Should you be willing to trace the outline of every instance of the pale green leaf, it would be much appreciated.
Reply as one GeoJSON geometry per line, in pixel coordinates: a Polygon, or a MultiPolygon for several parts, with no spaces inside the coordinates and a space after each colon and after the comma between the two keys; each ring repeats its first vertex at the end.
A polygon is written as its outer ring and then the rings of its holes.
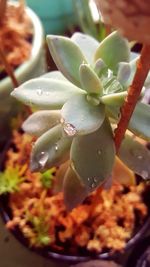
{"type": "Polygon", "coordinates": [[[81,64],[80,68],[79,72],[80,70],[80,79],[83,90],[84,88],[90,95],[90,93],[102,95],[103,93],[103,88],[101,82],[99,78],[92,68],[87,64],[81,64]]]}
{"type": "Polygon", "coordinates": [[[63,74],[64,76],[76,85],[80,87],[79,69],[80,65],[84,62],[86,63],[87,62],[78,45],[77,45],[70,39],[66,37],[53,35],[48,35],[47,38],[48,46],[50,50],[50,52],[58,68],[63,74]]]}
{"type": "Polygon", "coordinates": [[[97,40],[90,36],[89,35],[78,32],[77,32],[75,33],[74,33],[72,37],[71,36],[72,41],[76,43],[80,48],[82,52],[86,59],[87,59],[88,63],[92,64],[94,59],[94,56],[95,52],[99,45],[99,42],[97,40]]]}
{"type": "Polygon", "coordinates": [[[129,123],[129,130],[130,130],[135,134],[145,139],[146,140],[150,140],[150,106],[147,104],[143,104],[145,103],[138,102],[136,106],[132,116],[129,123]]]}
{"type": "Polygon", "coordinates": [[[99,59],[100,58],[104,61],[107,66],[116,73],[117,71],[118,63],[121,62],[129,62],[130,54],[130,50],[128,41],[124,38],[117,32],[113,32],[102,41],[99,46],[95,54],[95,61],[99,59]]]}
{"type": "Polygon", "coordinates": [[[101,127],[96,131],[94,133],[83,136],[79,136],[74,138],[71,147],[70,158],[72,162],[72,165],[75,171],[80,178],[83,184],[89,191],[95,190],[99,186],[103,184],[111,174],[114,162],[115,156],[115,150],[112,131],[108,120],[105,120],[101,127]]]}
{"type": "Polygon", "coordinates": [[[46,78],[58,80],[63,81],[67,81],[69,84],[69,82],[65,77],[60,71],[53,71],[46,73],[40,76],[40,78],[46,78]]]}
{"type": "Polygon", "coordinates": [[[49,130],[40,137],[37,140],[34,145],[32,150],[30,167],[32,171],[44,171],[51,167],[56,166],[66,161],[69,157],[69,151],[71,143],[71,138],[63,137],[62,136],[62,129],[61,125],[58,125],[49,130]]]}
{"type": "Polygon", "coordinates": [[[77,87],[72,84],[68,83],[64,81],[60,81],[55,79],[41,78],[36,78],[38,79],[33,79],[24,83],[21,85],[11,93],[12,96],[29,106],[36,107],[42,109],[60,109],[63,105],[69,98],[75,94],[78,94],[83,92],[83,90],[81,90],[77,87]]]}
{"type": "Polygon", "coordinates": [[[125,85],[127,80],[128,80],[131,74],[131,68],[129,63],[124,62],[120,62],[118,65],[118,67],[117,80],[123,85],[125,85]]]}
{"type": "Polygon", "coordinates": [[[60,123],[60,111],[58,110],[43,110],[34,113],[27,118],[24,122],[22,126],[22,129],[29,134],[37,136],[43,135],[42,134],[51,128],[60,123]]]}
{"type": "Polygon", "coordinates": [[[126,135],[122,142],[118,155],[123,162],[133,171],[137,174],[141,176],[145,179],[150,179],[150,151],[143,145],[136,140],[133,139],[133,137],[129,136],[126,135]]]}
{"type": "Polygon", "coordinates": [[[62,120],[64,128],[65,130],[67,125],[73,126],[71,127],[74,128],[74,133],[78,135],[83,135],[88,134],[95,131],[100,127],[103,122],[105,115],[105,107],[102,103],[98,106],[94,106],[86,100],[86,95],[82,95],[78,96],[75,96],[67,101],[64,105],[61,111],[62,120]]]}
{"type": "Polygon", "coordinates": [[[101,97],[101,102],[105,104],[105,105],[109,105],[113,107],[120,106],[124,103],[125,97],[127,96],[127,92],[125,91],[123,92],[117,93],[105,95],[101,97]]]}
{"type": "Polygon", "coordinates": [[[77,175],[73,170],[72,167],[69,167],[65,175],[63,184],[64,200],[66,206],[69,211],[71,210],[78,205],[81,204],[88,194],[88,190],[86,188],[82,183],[80,179],[77,175]]]}

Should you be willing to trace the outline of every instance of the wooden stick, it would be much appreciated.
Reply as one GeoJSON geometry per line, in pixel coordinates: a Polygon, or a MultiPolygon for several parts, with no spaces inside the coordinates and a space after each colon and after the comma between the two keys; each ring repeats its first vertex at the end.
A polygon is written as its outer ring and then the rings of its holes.
{"type": "Polygon", "coordinates": [[[5,54],[2,49],[1,44],[0,47],[0,58],[5,68],[5,70],[10,78],[11,78],[13,84],[15,88],[19,86],[18,82],[14,74],[12,67],[10,65],[7,61],[5,54]]]}
{"type": "Polygon", "coordinates": [[[132,84],[129,88],[128,90],[128,94],[123,105],[121,109],[121,117],[116,129],[115,130],[115,135],[114,139],[117,153],[119,149],[122,141],[124,137],[129,122],[135,107],[140,95],[143,86],[147,76],[150,69],[150,45],[144,45],[141,52],[141,55],[137,63],[137,68],[132,84]]]}

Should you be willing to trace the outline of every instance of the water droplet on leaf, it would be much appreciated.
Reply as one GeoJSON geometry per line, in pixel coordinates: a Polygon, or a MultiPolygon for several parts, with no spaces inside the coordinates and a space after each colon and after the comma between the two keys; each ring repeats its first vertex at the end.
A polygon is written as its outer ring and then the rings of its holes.
{"type": "Polygon", "coordinates": [[[75,127],[71,124],[69,123],[65,123],[63,127],[65,132],[68,136],[74,136],[76,133],[77,132],[75,127]]]}
{"type": "Polygon", "coordinates": [[[61,118],[60,121],[61,124],[64,124],[65,122],[64,118],[61,118]]]}
{"type": "Polygon", "coordinates": [[[142,159],[143,157],[144,156],[140,155],[139,154],[138,159],[142,159]]]}
{"type": "Polygon", "coordinates": [[[92,183],[91,187],[94,188],[95,188],[96,184],[94,183],[92,183]]]}
{"type": "Polygon", "coordinates": [[[55,144],[55,151],[58,151],[58,146],[59,145],[55,144]]]}
{"type": "Polygon", "coordinates": [[[39,96],[43,95],[42,94],[42,90],[41,89],[37,89],[37,91],[36,91],[39,96]]]}
{"type": "Polygon", "coordinates": [[[40,165],[43,169],[46,163],[47,163],[48,157],[48,153],[46,152],[41,152],[38,158],[39,165],[40,165]]]}
{"type": "Polygon", "coordinates": [[[101,155],[102,151],[101,153],[101,150],[98,150],[98,155],[101,155]]]}
{"type": "Polygon", "coordinates": [[[96,184],[97,182],[97,178],[95,178],[93,179],[96,184]]]}

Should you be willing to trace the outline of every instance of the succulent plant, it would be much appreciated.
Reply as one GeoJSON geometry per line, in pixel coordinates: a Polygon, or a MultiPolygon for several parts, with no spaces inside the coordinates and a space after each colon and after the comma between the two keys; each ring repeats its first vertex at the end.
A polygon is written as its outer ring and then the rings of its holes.
{"type": "MultiPolygon", "coordinates": [[[[133,79],[136,68],[136,64],[137,58],[130,61],[131,54],[128,41],[117,33],[119,32],[113,32],[99,44],[95,39],[87,35],[79,33],[75,33],[71,38],[49,35],[47,38],[48,45],[52,56],[59,70],[46,74],[41,77],[27,81],[12,92],[12,96],[39,111],[34,112],[23,124],[23,128],[27,133],[32,134],[38,137],[32,149],[31,162],[31,167],[32,171],[44,171],[53,166],[57,166],[66,161],[70,158],[70,163],[64,178],[64,196],[66,204],[70,209],[82,201],[88,194],[100,186],[108,186],[111,182],[111,174],[115,159],[115,148],[113,136],[114,129],[119,119],[121,107],[127,94],[127,89],[133,79]]],[[[118,155],[123,162],[132,170],[146,179],[150,179],[150,151],[139,142],[131,137],[131,135],[126,135],[120,148],[118,155]]],[[[146,104],[142,103],[139,99],[129,124],[129,130],[136,135],[150,141],[150,107],[146,104]]],[[[149,85],[150,81],[148,77],[145,83],[145,87],[149,85]]]]}

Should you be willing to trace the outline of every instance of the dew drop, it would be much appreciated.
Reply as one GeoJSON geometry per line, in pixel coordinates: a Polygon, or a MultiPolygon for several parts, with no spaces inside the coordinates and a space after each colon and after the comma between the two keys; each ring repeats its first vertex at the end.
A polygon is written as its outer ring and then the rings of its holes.
{"type": "Polygon", "coordinates": [[[55,144],[55,151],[58,151],[58,144],[55,144]]]}
{"type": "Polygon", "coordinates": [[[143,179],[147,179],[149,176],[148,172],[145,170],[144,169],[141,173],[141,175],[143,179]]]}
{"type": "Polygon", "coordinates": [[[91,187],[94,188],[96,186],[95,183],[92,183],[91,187]]]}
{"type": "Polygon", "coordinates": [[[101,150],[98,150],[98,155],[101,155],[102,151],[101,153],[101,150]]]}
{"type": "Polygon", "coordinates": [[[61,118],[60,121],[61,124],[64,124],[65,122],[64,118],[61,118]]]}
{"type": "Polygon", "coordinates": [[[74,136],[76,133],[77,132],[75,127],[71,124],[69,123],[65,123],[63,127],[63,128],[65,132],[68,136],[74,136]]]}
{"type": "Polygon", "coordinates": [[[47,96],[51,95],[50,94],[48,91],[44,94],[47,96]]]}
{"type": "Polygon", "coordinates": [[[141,160],[143,157],[142,155],[139,155],[138,158],[139,159],[141,160]]]}
{"type": "Polygon", "coordinates": [[[90,178],[88,178],[89,183],[90,182],[90,178]]]}
{"type": "Polygon", "coordinates": [[[41,89],[37,89],[37,91],[36,91],[39,96],[43,95],[42,94],[42,90],[41,89]]]}
{"type": "Polygon", "coordinates": [[[96,184],[97,182],[97,178],[95,178],[93,179],[96,184]]]}
{"type": "Polygon", "coordinates": [[[47,163],[48,157],[48,153],[46,152],[41,152],[38,158],[39,165],[40,165],[43,169],[46,163],[47,163]]]}

